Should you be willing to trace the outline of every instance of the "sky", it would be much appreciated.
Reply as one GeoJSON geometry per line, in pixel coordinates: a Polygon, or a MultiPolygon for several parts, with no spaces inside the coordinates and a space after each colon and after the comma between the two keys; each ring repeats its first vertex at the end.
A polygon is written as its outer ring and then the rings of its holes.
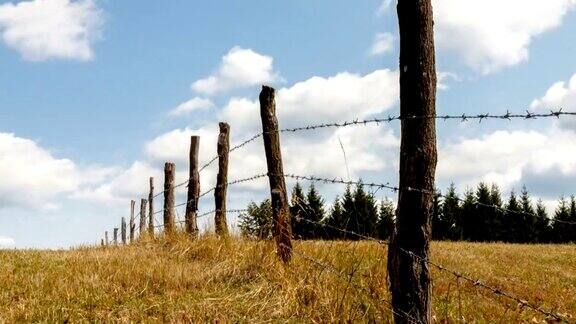
{"type": "MultiPolygon", "coordinates": [[[[398,56],[399,35],[394,0],[193,1],[31,0],[17,2],[0,0],[0,248],[63,248],[99,242],[105,231],[119,226],[120,217],[129,215],[130,199],[146,198],[150,175],[156,178],[156,188],[162,188],[164,161],[176,162],[176,182],[187,180],[189,137],[201,135],[200,160],[205,163],[215,155],[219,120],[229,122],[233,146],[261,131],[258,96],[262,83],[277,88],[277,111],[280,128],[394,115],[399,113],[398,56]]],[[[437,114],[547,112],[551,109],[576,110],[576,0],[433,0],[438,80],[437,114]]],[[[437,186],[443,190],[453,181],[461,192],[481,181],[498,183],[506,195],[525,186],[535,198],[541,198],[552,211],[559,196],[576,193],[576,119],[569,117],[558,119],[470,122],[438,121],[438,151],[437,186]]],[[[399,123],[342,128],[281,135],[285,173],[396,184],[398,176],[399,123]]],[[[257,140],[230,155],[230,180],[266,172],[262,140],[257,140]]],[[[229,187],[228,208],[244,208],[250,201],[260,201],[268,196],[266,179],[229,187]]],[[[345,189],[341,186],[317,184],[328,205],[345,189]]],[[[217,171],[212,166],[201,173],[201,185],[204,190],[214,185],[217,171]]],[[[208,194],[200,204],[200,212],[213,209],[213,196],[208,194]]],[[[211,216],[200,221],[203,229],[213,229],[211,216]]],[[[395,199],[394,192],[378,191],[376,197],[395,199]]],[[[186,201],[183,187],[177,194],[177,202],[186,201]]],[[[229,215],[229,223],[235,227],[237,215],[229,215]]]]}

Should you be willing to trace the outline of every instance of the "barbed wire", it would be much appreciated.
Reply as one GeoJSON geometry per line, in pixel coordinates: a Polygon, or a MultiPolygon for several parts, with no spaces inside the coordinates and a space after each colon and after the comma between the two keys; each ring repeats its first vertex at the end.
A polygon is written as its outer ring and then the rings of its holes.
{"type": "MultiPolygon", "coordinates": [[[[440,270],[451,274],[458,279],[463,279],[473,284],[474,286],[483,288],[490,291],[495,294],[503,296],[518,303],[522,307],[526,307],[559,321],[567,321],[567,319],[563,316],[544,309],[539,306],[518,297],[514,294],[493,286],[489,285],[478,279],[469,277],[457,271],[448,268],[430,260],[429,258],[424,258],[415,254],[411,251],[400,248],[399,250],[410,255],[411,257],[416,258],[431,265],[440,270]]],[[[340,228],[321,222],[312,221],[305,218],[299,218],[308,223],[337,230],[344,233],[353,235],[359,238],[376,242],[385,246],[389,246],[388,242],[374,238],[370,236],[360,234],[350,230],[340,228]]]]}
{"type": "MultiPolygon", "coordinates": [[[[242,213],[247,212],[250,210],[246,209],[226,209],[225,212],[228,213],[242,213]]],[[[212,214],[216,213],[216,210],[211,210],[200,214],[196,215],[196,219],[202,218],[212,214]]],[[[178,220],[180,221],[175,221],[175,224],[181,224],[186,222],[186,220],[178,220]]],[[[154,228],[163,228],[165,224],[158,224],[160,225],[155,225],[154,228]]]]}
{"type": "Polygon", "coordinates": [[[477,120],[480,122],[490,119],[498,119],[503,120],[522,119],[526,120],[533,119],[554,117],[559,118],[562,116],[576,116],[576,112],[565,112],[560,109],[556,111],[551,111],[548,113],[534,113],[527,110],[525,113],[511,113],[508,111],[504,114],[492,114],[488,113],[484,114],[458,114],[452,115],[448,114],[444,115],[427,115],[421,116],[411,115],[405,116],[397,115],[379,118],[363,119],[357,119],[349,121],[325,123],[281,129],[280,133],[314,130],[324,128],[336,128],[361,125],[388,123],[395,121],[410,120],[437,119],[438,120],[460,120],[462,123],[470,120],[477,120]]]}

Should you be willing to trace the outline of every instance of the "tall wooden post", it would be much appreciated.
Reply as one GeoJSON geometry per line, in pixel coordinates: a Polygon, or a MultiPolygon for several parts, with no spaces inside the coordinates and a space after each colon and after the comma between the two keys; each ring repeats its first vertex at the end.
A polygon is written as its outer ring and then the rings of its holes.
{"type": "Polygon", "coordinates": [[[199,162],[198,164],[199,152],[199,148],[200,136],[192,136],[191,138],[189,156],[189,178],[187,196],[187,201],[185,217],[185,231],[193,237],[197,237],[199,231],[197,224],[197,216],[198,204],[200,189],[199,162]]]}
{"type": "Polygon", "coordinates": [[[148,200],[149,209],[148,218],[148,232],[151,238],[154,236],[154,201],[153,203],[154,195],[154,178],[150,176],[149,182],[150,184],[150,188],[148,200]]]}
{"type": "Polygon", "coordinates": [[[105,231],[105,245],[108,246],[109,244],[109,240],[108,231],[105,231]]]}
{"type": "Polygon", "coordinates": [[[121,220],[121,236],[122,244],[125,245],[126,245],[127,239],[127,229],[125,217],[122,217],[121,220]]]}
{"type": "Polygon", "coordinates": [[[217,146],[217,151],[219,159],[219,170],[217,176],[217,182],[214,194],[215,198],[215,230],[217,235],[222,236],[228,236],[228,231],[226,215],[226,204],[228,173],[229,151],[229,144],[230,128],[229,124],[220,121],[219,126],[220,131],[217,146]]]}
{"type": "Polygon", "coordinates": [[[145,199],[141,199],[140,210],[139,230],[140,236],[143,236],[146,230],[146,210],[147,200],[145,199]]]}
{"type": "Polygon", "coordinates": [[[106,246],[105,245],[103,237],[101,240],[101,245],[100,243],[101,247],[102,247],[106,246]]]}
{"type": "Polygon", "coordinates": [[[129,229],[129,242],[133,244],[135,232],[135,214],[134,216],[135,208],[135,201],[133,200],[131,200],[130,216],[129,229]]]}
{"type": "Polygon", "coordinates": [[[164,173],[165,177],[164,184],[164,209],[163,213],[164,229],[166,233],[173,233],[175,229],[174,208],[174,184],[175,168],[175,164],[170,162],[165,163],[164,173]]]}
{"type": "Polygon", "coordinates": [[[275,113],[276,108],[275,99],[275,90],[267,86],[263,86],[259,97],[260,105],[260,111],[262,123],[264,144],[267,162],[268,174],[270,186],[272,207],[274,224],[273,229],[273,233],[277,246],[277,252],[281,260],[286,263],[290,261],[292,253],[290,218],[282,161],[278,122],[275,113]]]}
{"type": "Polygon", "coordinates": [[[114,228],[113,231],[113,243],[114,245],[118,245],[118,228],[114,228]]]}
{"type": "MultiPolygon", "coordinates": [[[[408,118],[401,121],[401,140],[399,190],[396,226],[391,239],[388,254],[388,266],[390,287],[396,323],[420,322],[428,324],[431,320],[431,303],[430,275],[427,261],[429,257],[429,247],[431,236],[431,223],[434,205],[435,185],[435,172],[437,160],[435,118],[408,118]]],[[[433,25],[433,13],[431,0],[399,0],[397,7],[400,35],[400,116],[435,116],[436,76],[433,25]]]]}

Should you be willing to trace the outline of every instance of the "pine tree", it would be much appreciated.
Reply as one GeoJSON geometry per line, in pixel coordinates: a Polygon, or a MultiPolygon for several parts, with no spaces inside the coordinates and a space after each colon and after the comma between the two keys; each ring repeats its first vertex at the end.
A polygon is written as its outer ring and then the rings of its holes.
{"type": "Polygon", "coordinates": [[[378,230],[378,239],[385,240],[389,239],[392,233],[394,225],[395,213],[395,207],[392,201],[386,198],[382,200],[380,207],[380,213],[377,226],[378,230]]]}
{"type": "MultiPolygon", "coordinates": [[[[361,183],[356,186],[353,197],[353,209],[348,210],[351,216],[349,224],[349,228],[355,233],[366,236],[372,237],[376,236],[376,225],[379,217],[377,204],[373,194],[365,192],[363,185],[361,183]]],[[[356,237],[357,240],[360,237],[356,237]]]]}
{"type": "Polygon", "coordinates": [[[461,207],[461,218],[462,226],[460,239],[466,240],[471,241],[475,230],[474,227],[475,208],[476,204],[476,198],[473,190],[467,190],[464,195],[464,200],[461,207]]]}
{"type": "Polygon", "coordinates": [[[449,188],[448,191],[444,197],[444,200],[441,209],[442,209],[441,213],[444,220],[446,224],[447,228],[446,238],[450,240],[462,240],[462,229],[461,210],[459,198],[454,184],[452,183],[449,188]]]}
{"type": "MultiPolygon", "coordinates": [[[[337,228],[347,231],[355,231],[358,226],[355,224],[357,221],[355,212],[356,208],[354,201],[354,197],[350,186],[347,186],[346,190],[342,198],[341,204],[342,210],[342,225],[337,228]]],[[[358,239],[358,237],[344,232],[339,233],[343,238],[348,239],[358,239]]]]}
{"type": "Polygon", "coordinates": [[[521,227],[522,220],[521,211],[521,206],[517,199],[515,192],[512,190],[508,201],[506,205],[505,220],[505,234],[504,241],[509,242],[519,242],[520,240],[519,230],[521,227]]]}
{"type": "Polygon", "coordinates": [[[493,212],[492,221],[489,226],[492,233],[491,237],[493,241],[504,241],[506,231],[505,226],[504,213],[501,209],[503,204],[500,190],[497,184],[493,183],[491,187],[490,193],[491,197],[491,205],[494,205],[493,212]]]}
{"type": "Polygon", "coordinates": [[[324,234],[326,239],[334,240],[335,239],[340,239],[344,237],[343,233],[335,229],[345,229],[346,225],[346,221],[344,211],[339,197],[336,197],[333,205],[331,211],[330,216],[325,221],[329,227],[324,227],[325,230],[324,234]]]}
{"type": "Polygon", "coordinates": [[[552,241],[559,243],[566,243],[570,241],[570,237],[569,228],[567,224],[562,222],[570,221],[571,207],[571,203],[569,204],[564,197],[561,197],[557,208],[555,212],[553,223],[553,236],[552,241]]]}
{"type": "Polygon", "coordinates": [[[304,218],[308,212],[308,205],[305,198],[302,187],[299,183],[296,183],[292,190],[290,211],[291,217],[292,234],[295,239],[303,239],[305,235],[306,229],[308,225],[302,218],[304,218]]]}
{"type": "Polygon", "coordinates": [[[549,219],[544,205],[541,199],[539,199],[536,205],[536,217],[535,234],[537,242],[549,242],[551,238],[551,228],[549,219]]]}
{"type": "Polygon", "coordinates": [[[537,216],[535,215],[535,211],[530,200],[529,194],[525,186],[523,186],[522,192],[520,200],[522,214],[520,216],[522,222],[519,228],[520,232],[520,241],[526,243],[531,242],[533,243],[537,241],[536,232],[536,224],[537,216]]]}
{"type": "Polygon", "coordinates": [[[306,227],[305,236],[306,239],[314,239],[319,237],[323,233],[322,226],[315,224],[322,221],[325,217],[325,213],[324,200],[316,189],[313,183],[310,186],[306,197],[309,211],[305,216],[309,221],[306,227]]]}
{"type": "Polygon", "coordinates": [[[434,210],[432,220],[432,238],[435,240],[443,240],[447,239],[447,236],[449,227],[448,223],[445,219],[442,214],[442,209],[441,192],[437,189],[434,199],[434,210]]]}
{"type": "Polygon", "coordinates": [[[473,218],[471,222],[472,224],[470,231],[470,237],[472,241],[493,241],[496,239],[491,230],[492,227],[495,223],[494,216],[494,208],[490,207],[492,204],[492,194],[486,183],[480,182],[476,191],[476,201],[477,203],[474,209],[473,218]]]}
{"type": "Polygon", "coordinates": [[[252,201],[248,206],[248,210],[247,213],[240,214],[239,219],[239,227],[243,236],[256,239],[267,239],[272,237],[272,208],[270,200],[268,199],[262,202],[258,205],[252,201]]]}

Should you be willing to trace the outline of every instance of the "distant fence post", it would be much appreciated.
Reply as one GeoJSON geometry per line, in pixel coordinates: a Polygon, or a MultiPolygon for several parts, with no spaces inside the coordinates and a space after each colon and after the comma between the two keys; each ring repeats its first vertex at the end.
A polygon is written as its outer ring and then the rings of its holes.
{"type": "Polygon", "coordinates": [[[164,184],[164,208],[163,213],[164,229],[166,233],[173,233],[175,228],[174,217],[174,184],[175,168],[175,164],[170,162],[166,162],[164,170],[165,179],[164,184]]]}
{"type": "Polygon", "coordinates": [[[127,229],[125,217],[122,217],[121,220],[121,236],[122,244],[125,245],[126,245],[127,239],[127,232],[126,234],[127,229]]]}
{"type": "Polygon", "coordinates": [[[197,237],[198,233],[197,218],[198,203],[200,190],[200,180],[198,166],[200,136],[192,136],[190,141],[189,162],[189,178],[187,196],[187,200],[185,218],[185,224],[186,232],[193,237],[197,237]]]}
{"type": "Polygon", "coordinates": [[[109,244],[109,240],[108,231],[105,231],[105,243],[107,247],[109,244]]]}
{"type": "Polygon", "coordinates": [[[135,226],[135,201],[131,199],[130,219],[129,226],[129,239],[130,243],[133,243],[134,238],[135,226]]]}
{"type": "Polygon", "coordinates": [[[259,96],[260,106],[260,111],[262,123],[264,144],[267,162],[268,174],[270,186],[274,225],[273,232],[277,246],[277,252],[281,260],[286,263],[290,261],[292,253],[291,232],[288,203],[282,161],[278,121],[276,117],[275,90],[267,86],[263,86],[259,96]]]}
{"type": "Polygon", "coordinates": [[[229,124],[220,121],[219,126],[219,131],[220,131],[217,144],[218,164],[219,168],[217,176],[217,182],[214,194],[215,198],[215,230],[217,235],[222,236],[228,236],[228,231],[226,215],[226,204],[229,155],[229,144],[230,128],[229,124]]]}
{"type": "Polygon", "coordinates": [[[118,228],[114,228],[113,231],[113,243],[114,245],[118,245],[118,228]]]}
{"type": "Polygon", "coordinates": [[[151,237],[155,236],[154,235],[154,201],[153,203],[154,195],[154,178],[150,176],[149,182],[150,188],[148,200],[149,209],[148,220],[148,232],[151,237]]]}
{"type": "Polygon", "coordinates": [[[399,190],[396,225],[391,237],[388,253],[388,264],[389,280],[395,323],[431,323],[431,298],[430,275],[428,262],[435,191],[435,173],[437,158],[435,119],[430,117],[435,116],[436,86],[436,76],[432,0],[414,1],[400,0],[397,6],[400,36],[400,117],[419,116],[425,118],[405,118],[401,120],[401,137],[399,173],[399,190]]]}
{"type": "Polygon", "coordinates": [[[139,230],[140,236],[143,236],[146,230],[146,210],[147,200],[145,199],[141,199],[140,206],[140,213],[139,230]]]}
{"type": "Polygon", "coordinates": [[[105,245],[103,237],[101,240],[101,245],[100,243],[101,247],[102,247],[106,246],[105,245]]]}

